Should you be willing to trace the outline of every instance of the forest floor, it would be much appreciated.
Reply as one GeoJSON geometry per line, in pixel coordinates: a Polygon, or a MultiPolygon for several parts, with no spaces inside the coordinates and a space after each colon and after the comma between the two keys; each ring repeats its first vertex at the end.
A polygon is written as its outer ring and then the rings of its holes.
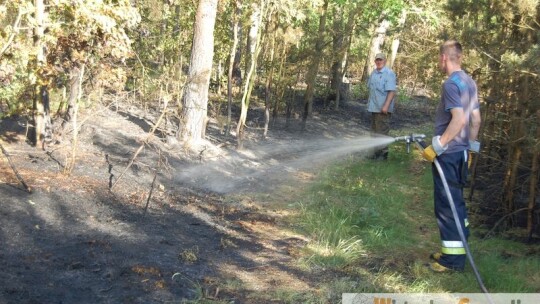
{"type": "MultiPolygon", "coordinates": [[[[282,119],[270,128],[267,139],[261,139],[262,111],[250,111],[247,139],[244,151],[235,151],[235,138],[223,135],[216,120],[211,120],[208,129],[208,144],[193,152],[168,135],[153,135],[128,170],[123,174],[135,152],[147,138],[151,118],[134,107],[103,108],[81,113],[81,128],[76,151],[77,159],[72,171],[67,175],[65,166],[73,152],[69,138],[42,150],[27,143],[22,122],[8,119],[0,120],[1,141],[21,176],[32,189],[30,194],[21,187],[3,155],[0,164],[0,303],[158,303],[205,299],[228,303],[272,303],[280,301],[269,296],[284,288],[302,293],[313,293],[321,282],[337,275],[324,270],[308,270],[297,267],[297,252],[309,241],[289,228],[287,206],[315,176],[318,162],[309,158],[309,144],[367,135],[369,117],[363,101],[348,101],[337,111],[323,110],[317,107],[304,132],[300,131],[301,119],[295,118],[287,130],[282,119]]],[[[412,109],[399,105],[392,119],[393,130],[431,120],[424,103],[412,104],[412,109]]]]}

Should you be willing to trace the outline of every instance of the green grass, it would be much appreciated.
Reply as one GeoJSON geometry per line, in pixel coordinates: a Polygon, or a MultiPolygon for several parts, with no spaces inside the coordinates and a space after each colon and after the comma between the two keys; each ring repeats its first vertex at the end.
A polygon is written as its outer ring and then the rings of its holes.
{"type": "Polygon", "coordinates": [[[313,238],[325,245],[330,244],[337,245],[345,239],[350,243],[360,240],[364,249],[375,252],[393,251],[397,248],[407,248],[414,239],[414,220],[407,211],[408,205],[415,203],[413,197],[424,190],[418,187],[417,177],[412,180],[406,164],[413,156],[398,152],[399,156],[394,155],[397,151],[393,151],[390,161],[385,163],[364,161],[354,158],[326,170],[320,175],[320,179],[312,188],[305,202],[300,203],[303,212],[300,221],[313,238]]]}
{"type": "MultiPolygon", "coordinates": [[[[350,277],[346,280],[338,279],[326,283],[321,288],[329,293],[344,292],[481,292],[469,265],[464,273],[438,274],[430,272],[425,265],[428,261],[429,253],[439,250],[439,233],[433,213],[433,201],[431,171],[430,164],[421,160],[417,152],[406,154],[404,143],[391,145],[390,156],[388,162],[378,162],[352,157],[321,172],[317,180],[297,204],[299,215],[293,219],[301,232],[310,237],[311,241],[304,249],[301,261],[304,267],[332,269],[344,272],[350,277]]],[[[473,223],[470,244],[477,266],[489,292],[540,292],[540,247],[496,238],[482,240],[476,237],[473,223]]]]}

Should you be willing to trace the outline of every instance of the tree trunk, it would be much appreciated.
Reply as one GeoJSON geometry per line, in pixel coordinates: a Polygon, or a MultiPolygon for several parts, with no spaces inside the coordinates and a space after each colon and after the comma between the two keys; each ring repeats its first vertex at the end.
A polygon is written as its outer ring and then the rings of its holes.
{"type": "MultiPolygon", "coordinates": [[[[536,202],[537,192],[539,173],[539,164],[540,150],[537,145],[533,147],[532,163],[531,170],[531,177],[529,187],[528,215],[527,216],[527,230],[529,235],[532,235],[534,227],[533,221],[534,209],[536,202]]],[[[539,139],[540,137],[540,128],[538,125],[538,121],[540,121],[540,109],[536,109],[536,138],[539,139]]]]}
{"type": "MultiPolygon", "coordinates": [[[[38,75],[34,90],[35,93],[34,98],[34,124],[35,132],[33,141],[36,145],[43,142],[45,134],[45,123],[49,110],[47,109],[48,105],[48,93],[46,85],[41,77],[43,75],[38,75]]],[[[34,29],[34,40],[33,42],[36,53],[36,60],[35,73],[40,73],[41,68],[45,63],[45,57],[43,44],[42,40],[44,35],[44,22],[45,6],[43,0],[34,0],[35,12],[35,21],[36,25],[34,29]]]]}
{"type": "Polygon", "coordinates": [[[520,148],[520,143],[516,143],[513,150],[510,161],[509,166],[506,171],[504,192],[505,200],[505,215],[512,213],[514,209],[514,193],[516,182],[517,169],[519,168],[522,151],[521,146],[520,148]]]}
{"type": "Polygon", "coordinates": [[[270,55],[269,64],[270,68],[266,77],[265,88],[265,117],[263,137],[266,138],[268,130],[270,118],[270,110],[272,98],[272,92],[273,78],[275,66],[275,46],[277,27],[277,16],[271,16],[270,19],[269,24],[267,27],[267,32],[270,32],[272,36],[269,47],[270,51],[270,55]]]}
{"type": "Polygon", "coordinates": [[[381,47],[383,46],[387,31],[390,25],[389,21],[383,18],[379,23],[379,24],[375,31],[374,35],[371,41],[371,45],[364,70],[363,77],[367,78],[375,67],[374,63],[375,55],[381,52],[381,47]]]}
{"type": "Polygon", "coordinates": [[[341,71],[341,66],[342,62],[340,60],[345,38],[345,33],[343,29],[343,17],[344,12],[343,10],[343,6],[334,6],[333,32],[333,41],[332,39],[333,47],[333,62],[331,68],[331,74],[330,91],[326,99],[325,104],[325,108],[333,98],[337,104],[340,97],[339,87],[340,89],[341,81],[340,77],[341,71]]]}
{"type": "Polygon", "coordinates": [[[61,125],[61,132],[63,132],[68,123],[70,123],[73,117],[75,117],[78,106],[77,106],[80,99],[81,91],[82,80],[84,75],[85,65],[83,65],[80,68],[75,66],[70,70],[69,83],[69,94],[67,102],[68,106],[61,125]]]}
{"type": "Polygon", "coordinates": [[[276,82],[279,87],[280,88],[275,90],[280,92],[279,93],[279,97],[274,99],[274,104],[272,116],[273,124],[276,122],[279,111],[280,100],[283,100],[283,98],[285,94],[286,88],[284,84],[282,84],[282,79],[285,61],[286,59],[287,50],[288,48],[286,44],[283,44],[280,63],[278,70],[278,78],[276,82]]]}
{"type": "Polygon", "coordinates": [[[392,42],[391,49],[391,53],[389,63],[389,68],[393,68],[398,51],[400,43],[400,33],[406,21],[407,13],[407,12],[404,8],[401,13],[401,16],[398,22],[398,24],[396,28],[396,34],[394,34],[394,38],[392,42]]]}
{"type": "MultiPolygon", "coordinates": [[[[476,186],[476,181],[477,167],[480,154],[478,154],[473,156],[472,164],[469,171],[470,177],[470,187],[468,199],[471,202],[473,199],[476,186]]],[[[481,120],[483,127],[490,124],[491,117],[489,116],[491,108],[491,103],[487,102],[486,106],[481,111],[483,116],[481,120]]],[[[486,144],[484,150],[489,151],[488,145],[490,141],[486,140],[486,144]]],[[[478,140],[484,141],[484,138],[479,137],[478,140]]],[[[482,129],[480,129],[479,136],[482,134],[482,129]]]]}
{"type": "Polygon", "coordinates": [[[250,32],[251,33],[255,31],[256,35],[256,41],[254,45],[255,47],[251,49],[253,52],[250,57],[250,65],[246,77],[244,87],[244,91],[241,103],[241,112],[239,120],[237,126],[237,148],[242,150],[243,146],[243,140],[245,123],[247,118],[247,113],[249,106],[252,88],[253,88],[253,83],[254,73],[256,69],[258,55],[260,51],[260,42],[261,38],[260,31],[261,26],[265,8],[266,0],[261,0],[259,7],[254,7],[254,11],[252,16],[255,15],[259,18],[256,19],[252,18],[253,23],[250,32]],[[253,29],[256,28],[256,31],[253,29]]]}
{"type": "Polygon", "coordinates": [[[339,39],[334,47],[335,59],[335,64],[334,62],[335,70],[333,73],[332,88],[335,93],[335,100],[334,109],[337,111],[339,108],[339,103],[343,96],[342,91],[343,79],[346,72],[348,52],[351,44],[353,32],[354,32],[356,16],[360,13],[361,6],[357,4],[358,5],[350,10],[349,14],[348,19],[343,29],[342,30],[340,25],[340,30],[343,34],[341,35],[341,39],[339,39]]]}
{"type": "MultiPolygon", "coordinates": [[[[161,37],[166,37],[168,18],[169,17],[167,13],[168,11],[168,2],[167,0],[163,0],[161,4],[162,4],[161,15],[160,36],[161,37]]],[[[165,66],[166,55],[165,54],[165,49],[163,48],[160,52],[159,57],[160,67],[162,71],[165,66]]]]}
{"type": "Polygon", "coordinates": [[[212,67],[212,62],[214,51],[214,28],[217,11],[218,0],[200,0],[197,11],[194,27],[194,35],[189,68],[188,79],[183,100],[182,118],[183,126],[181,132],[181,139],[186,142],[197,142],[201,140],[203,136],[203,131],[207,117],[208,93],[212,67]]]}
{"type": "Polygon", "coordinates": [[[304,108],[302,120],[302,130],[305,130],[308,117],[312,116],[313,99],[314,91],[316,83],[316,79],[322,54],[324,43],[324,37],[326,26],[326,21],[328,5],[329,1],[325,0],[322,8],[321,15],[319,21],[318,36],[315,44],[314,51],[311,62],[306,78],[307,86],[306,91],[304,95],[304,108]]]}
{"type": "Polygon", "coordinates": [[[526,109],[520,104],[520,100],[529,100],[529,96],[528,77],[526,76],[520,81],[523,85],[523,91],[519,95],[515,93],[513,102],[516,110],[515,116],[511,118],[513,131],[511,132],[509,140],[511,144],[509,146],[512,152],[510,153],[511,157],[506,173],[504,185],[504,199],[506,216],[514,211],[514,192],[518,173],[518,169],[520,165],[523,152],[522,145],[523,147],[525,136],[525,127],[526,109]]]}
{"type": "Polygon", "coordinates": [[[215,78],[216,84],[216,93],[220,100],[221,98],[221,89],[222,91],[221,83],[221,79],[223,75],[223,69],[222,64],[223,64],[222,60],[219,60],[216,69],[216,80],[215,78]]]}
{"type": "Polygon", "coordinates": [[[290,127],[292,116],[292,112],[293,106],[296,101],[296,95],[297,93],[294,87],[289,88],[290,92],[291,90],[290,96],[291,94],[290,98],[287,98],[286,109],[286,120],[285,129],[289,129],[290,127]]]}
{"type": "Polygon", "coordinates": [[[252,11],[250,18],[250,27],[246,39],[246,57],[244,69],[244,75],[248,74],[251,67],[251,62],[255,59],[251,58],[254,56],[256,50],[258,38],[259,29],[261,25],[260,23],[260,14],[262,14],[260,5],[256,3],[251,3],[252,11]]]}
{"type": "Polygon", "coordinates": [[[233,39],[233,43],[230,54],[229,59],[228,77],[227,88],[227,98],[228,102],[227,111],[227,120],[226,135],[230,134],[232,119],[232,100],[233,78],[233,73],[235,65],[235,60],[239,39],[238,40],[239,23],[238,12],[239,14],[240,1],[236,0],[238,1],[234,1],[235,6],[233,10],[232,25],[233,39]]]}

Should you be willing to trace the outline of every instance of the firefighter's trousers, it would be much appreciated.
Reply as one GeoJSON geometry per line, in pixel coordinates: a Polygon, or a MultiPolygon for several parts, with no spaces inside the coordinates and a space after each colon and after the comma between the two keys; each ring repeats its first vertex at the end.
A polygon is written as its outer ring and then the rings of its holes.
{"type": "MultiPolygon", "coordinates": [[[[434,163],[432,168],[434,183],[434,209],[440,233],[441,243],[441,250],[442,256],[438,262],[442,265],[449,268],[457,270],[463,270],[466,262],[466,252],[458,231],[444,185],[440,175],[434,163]]],[[[457,212],[459,220],[467,239],[469,235],[467,217],[467,211],[463,195],[463,187],[466,182],[468,172],[467,161],[467,150],[453,153],[444,153],[437,157],[439,163],[448,184],[457,212]]]]}

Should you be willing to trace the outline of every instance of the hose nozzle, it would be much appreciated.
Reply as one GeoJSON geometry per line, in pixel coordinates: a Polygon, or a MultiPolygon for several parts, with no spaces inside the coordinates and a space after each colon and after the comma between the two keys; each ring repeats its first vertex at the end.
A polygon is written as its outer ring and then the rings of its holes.
{"type": "Polygon", "coordinates": [[[420,141],[424,138],[427,137],[423,134],[413,134],[411,133],[410,135],[397,137],[394,138],[395,141],[405,141],[407,145],[407,153],[410,153],[410,147],[411,143],[420,141]]]}

